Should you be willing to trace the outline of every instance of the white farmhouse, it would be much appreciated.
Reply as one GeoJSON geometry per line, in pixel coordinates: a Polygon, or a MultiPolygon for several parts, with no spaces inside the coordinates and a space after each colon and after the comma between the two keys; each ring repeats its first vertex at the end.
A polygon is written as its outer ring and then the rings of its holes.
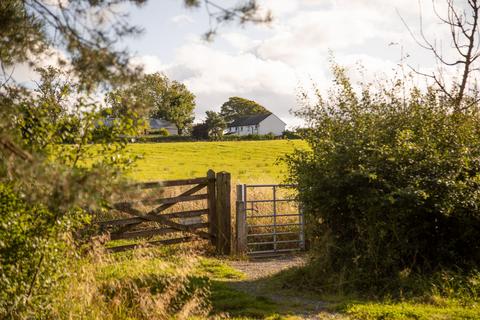
{"type": "Polygon", "coordinates": [[[278,117],[272,113],[262,114],[245,116],[241,116],[237,118],[232,122],[228,126],[226,134],[235,135],[245,135],[256,134],[260,135],[271,134],[278,136],[282,135],[286,127],[286,123],[284,122],[278,117]]]}

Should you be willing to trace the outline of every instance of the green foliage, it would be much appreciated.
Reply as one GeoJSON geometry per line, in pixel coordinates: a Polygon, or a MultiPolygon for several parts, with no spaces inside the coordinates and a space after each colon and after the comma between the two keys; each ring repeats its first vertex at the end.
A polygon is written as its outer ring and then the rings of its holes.
{"type": "Polygon", "coordinates": [[[165,128],[161,128],[160,130],[159,128],[159,135],[163,136],[161,137],[166,137],[170,136],[170,135],[169,131],[165,128]]]}
{"type": "Polygon", "coordinates": [[[302,136],[301,129],[299,130],[295,130],[293,131],[289,130],[285,130],[282,135],[283,138],[288,139],[302,139],[302,136]]]}
{"type": "Polygon", "coordinates": [[[135,75],[136,71],[129,66],[127,53],[113,48],[112,44],[124,37],[140,34],[140,29],[129,25],[121,14],[110,14],[107,20],[104,13],[109,10],[112,5],[122,3],[143,4],[145,0],[120,0],[95,1],[83,0],[75,1],[66,6],[57,6],[48,1],[35,1],[5,0],[0,5],[1,26],[0,31],[0,61],[4,67],[24,62],[37,66],[38,62],[34,57],[55,53],[53,49],[57,48],[66,53],[67,58],[57,56],[59,65],[70,64],[72,73],[79,79],[79,83],[84,89],[92,90],[99,82],[119,83],[135,75]],[[71,21],[78,22],[73,25],[71,21]]]}
{"type": "Polygon", "coordinates": [[[224,119],[219,113],[212,111],[206,111],[206,116],[205,123],[204,121],[208,134],[209,138],[211,138],[215,140],[219,140],[223,135],[223,131],[225,130],[227,125],[224,119]]]}
{"type": "Polygon", "coordinates": [[[77,84],[67,80],[67,74],[57,69],[50,67],[46,69],[37,69],[41,76],[41,80],[37,89],[35,89],[36,96],[27,95],[19,100],[17,109],[17,116],[11,124],[11,130],[18,132],[22,142],[30,151],[44,156],[55,155],[57,163],[71,167],[76,167],[87,160],[98,159],[97,163],[89,162],[93,166],[105,166],[127,168],[131,165],[133,160],[122,152],[127,142],[124,136],[136,136],[143,126],[142,121],[137,121],[133,113],[111,119],[111,123],[107,123],[105,116],[105,110],[101,110],[101,106],[87,97],[80,95],[77,90],[77,84]],[[101,148],[92,148],[91,143],[97,143],[101,148]]]}
{"type": "Polygon", "coordinates": [[[356,303],[352,304],[349,304],[340,309],[341,310],[355,319],[364,320],[374,320],[378,319],[393,320],[400,319],[405,320],[410,319],[414,320],[447,319],[455,320],[466,319],[478,319],[480,316],[480,310],[478,307],[468,308],[458,304],[448,305],[442,305],[438,306],[412,303],[356,303]]]}
{"type": "Polygon", "coordinates": [[[59,241],[62,233],[71,228],[84,218],[79,211],[62,217],[42,206],[28,204],[20,195],[15,192],[11,186],[0,183],[0,315],[1,319],[29,317],[34,314],[38,317],[48,314],[49,301],[47,296],[56,290],[61,276],[66,274],[64,261],[68,247],[65,241],[59,241]]]}
{"type": "Polygon", "coordinates": [[[2,195],[0,199],[1,217],[0,241],[1,245],[1,289],[5,303],[0,306],[2,313],[18,319],[48,314],[48,309],[58,277],[63,273],[62,264],[73,258],[66,249],[69,245],[68,236],[89,221],[86,211],[97,211],[119,186],[119,174],[130,166],[135,158],[125,154],[126,140],[121,136],[126,133],[136,134],[138,124],[130,118],[118,118],[112,127],[103,123],[99,104],[80,93],[78,84],[67,80],[67,75],[53,68],[39,70],[41,77],[38,87],[33,93],[24,91],[12,91],[1,99],[2,138],[11,137],[16,143],[5,144],[11,149],[2,150],[5,156],[0,157],[2,195]]]}
{"type": "Polygon", "coordinates": [[[186,130],[190,128],[194,120],[193,112],[195,105],[195,95],[189,91],[184,84],[176,81],[172,81],[162,74],[158,73],[145,75],[141,80],[123,89],[119,89],[110,93],[108,100],[112,107],[113,116],[125,115],[125,112],[129,110],[142,110],[138,117],[146,117],[148,113],[151,117],[163,119],[173,123],[177,126],[180,136],[186,130]]]}
{"type": "Polygon", "coordinates": [[[480,225],[480,160],[480,107],[474,104],[467,112],[455,112],[435,90],[430,89],[423,93],[414,87],[406,98],[403,94],[404,83],[397,81],[390,87],[361,84],[358,90],[353,87],[342,68],[334,66],[335,84],[327,100],[318,95],[318,102],[313,105],[306,103],[301,113],[312,127],[307,133],[307,141],[312,150],[300,150],[287,158],[290,170],[290,181],[298,184],[299,194],[305,214],[307,231],[315,257],[310,275],[320,289],[365,290],[379,294],[407,286],[413,275],[430,273],[440,269],[460,268],[466,272],[480,263],[480,244],[478,232],[480,225]]]}
{"type": "Polygon", "coordinates": [[[208,140],[209,136],[208,131],[208,127],[206,123],[201,123],[194,125],[192,128],[191,136],[196,139],[199,140],[208,140]]]}
{"type": "Polygon", "coordinates": [[[219,281],[212,281],[211,296],[213,310],[217,313],[222,313],[226,312],[231,316],[235,317],[260,319],[258,318],[264,318],[275,313],[276,309],[276,304],[272,301],[264,297],[256,297],[238,290],[234,289],[219,281]]]}
{"type": "Polygon", "coordinates": [[[233,121],[236,117],[241,116],[247,115],[262,114],[271,113],[266,108],[257,103],[257,102],[239,97],[230,97],[229,100],[222,105],[220,115],[224,117],[224,118],[227,123],[233,121]]]}

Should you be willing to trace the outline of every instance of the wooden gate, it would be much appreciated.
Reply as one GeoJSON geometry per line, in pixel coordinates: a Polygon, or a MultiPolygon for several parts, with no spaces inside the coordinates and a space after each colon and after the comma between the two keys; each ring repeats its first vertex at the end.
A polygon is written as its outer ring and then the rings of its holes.
{"type": "Polygon", "coordinates": [[[229,254],[231,245],[230,174],[225,172],[216,173],[210,169],[205,177],[189,179],[139,183],[133,185],[130,193],[125,194],[125,198],[132,198],[113,204],[110,214],[116,218],[98,222],[102,230],[108,234],[111,240],[129,241],[123,244],[118,241],[114,246],[110,246],[108,250],[113,251],[120,251],[132,249],[141,245],[167,245],[203,239],[210,241],[219,254],[229,254]],[[138,239],[145,239],[139,244],[138,239]]]}
{"type": "Polygon", "coordinates": [[[276,255],[282,253],[305,250],[304,231],[304,223],[303,214],[297,201],[294,195],[295,190],[294,185],[266,184],[259,185],[237,185],[236,219],[237,252],[252,255],[276,255]]]}

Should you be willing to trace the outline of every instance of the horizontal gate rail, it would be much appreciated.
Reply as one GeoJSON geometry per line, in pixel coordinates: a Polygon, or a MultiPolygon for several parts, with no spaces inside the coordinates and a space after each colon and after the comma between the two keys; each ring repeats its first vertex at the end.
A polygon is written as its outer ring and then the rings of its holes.
{"type": "Polygon", "coordinates": [[[277,240],[279,241],[262,242],[253,242],[246,244],[250,246],[257,245],[276,244],[285,243],[297,243],[301,241],[302,240],[277,240]]]}
{"type": "MultiPolygon", "coordinates": [[[[272,200],[247,200],[246,203],[271,203],[274,201],[272,200]]],[[[294,199],[276,199],[275,202],[296,202],[296,200],[294,199]]]]}
{"type": "Polygon", "coordinates": [[[294,184],[263,184],[259,185],[251,184],[237,185],[237,249],[239,253],[245,252],[248,254],[273,254],[296,251],[304,249],[304,236],[303,234],[304,224],[303,214],[299,208],[297,199],[289,195],[288,190],[296,188],[294,184]],[[269,193],[271,188],[271,198],[265,198],[265,192],[269,193]],[[251,193],[250,189],[254,190],[261,188],[260,193],[256,192],[251,193]],[[280,205],[280,203],[296,203],[292,204],[280,205]],[[281,189],[286,191],[287,193],[280,192],[281,189]],[[258,197],[263,195],[263,199],[258,197]],[[293,214],[292,209],[296,210],[293,214]]]}
{"type": "Polygon", "coordinates": [[[208,178],[204,177],[199,178],[174,180],[155,182],[148,182],[136,183],[131,186],[132,188],[136,188],[145,189],[162,187],[181,186],[199,184],[205,184],[208,182],[208,178]]]}
{"type": "MultiPolygon", "coordinates": [[[[132,239],[144,237],[149,237],[157,235],[164,235],[178,232],[178,229],[169,227],[159,228],[149,229],[134,231],[123,233],[111,233],[110,236],[111,240],[126,239],[132,239]]],[[[207,228],[209,224],[207,223],[199,223],[195,224],[187,225],[193,229],[207,228]]]]}
{"type": "Polygon", "coordinates": [[[225,172],[216,173],[210,169],[205,177],[164,181],[136,183],[128,187],[131,193],[126,195],[122,201],[112,204],[110,210],[120,218],[96,222],[102,232],[106,232],[110,240],[131,239],[145,238],[147,241],[107,248],[112,252],[132,249],[144,245],[165,245],[203,239],[209,240],[216,248],[219,253],[226,254],[230,253],[231,240],[230,235],[231,222],[230,203],[230,174],[225,172]],[[149,191],[145,189],[177,187],[185,186],[188,188],[177,189],[172,189],[168,195],[176,192],[180,194],[161,197],[162,192],[158,192],[159,197],[155,198],[156,190],[149,191]],[[191,207],[187,204],[192,203],[191,210],[168,210],[174,206],[183,203],[182,209],[191,207]]]}
{"type": "Polygon", "coordinates": [[[296,252],[300,250],[297,248],[293,248],[295,249],[276,249],[275,252],[272,250],[259,250],[254,252],[254,254],[258,255],[265,254],[279,253],[296,252]]]}
{"type": "MultiPolygon", "coordinates": [[[[202,209],[200,210],[196,210],[176,212],[165,214],[163,214],[163,217],[168,218],[182,218],[199,217],[208,214],[208,209],[202,209]]],[[[113,220],[102,221],[98,222],[99,225],[104,226],[110,225],[111,226],[116,226],[132,224],[140,223],[145,220],[141,218],[136,217],[132,218],[128,218],[113,220]]]]}
{"type": "Polygon", "coordinates": [[[244,184],[243,186],[247,187],[260,188],[269,188],[273,187],[280,188],[294,188],[297,186],[293,184],[244,184]]]}
{"type": "Polygon", "coordinates": [[[289,217],[298,216],[298,214],[279,214],[275,215],[254,215],[248,216],[245,218],[249,219],[260,218],[279,217],[289,217]]]}
{"type": "Polygon", "coordinates": [[[190,242],[194,240],[198,240],[194,237],[188,236],[184,237],[176,238],[161,240],[145,242],[144,244],[132,244],[119,246],[108,248],[107,249],[108,252],[118,252],[139,248],[145,245],[166,245],[177,244],[181,243],[190,242]]]}
{"type": "Polygon", "coordinates": [[[299,223],[289,223],[285,224],[274,224],[276,225],[271,224],[255,225],[249,225],[246,227],[251,228],[270,227],[275,227],[292,226],[301,226],[301,224],[299,223]]]}
{"type": "Polygon", "coordinates": [[[294,234],[298,234],[298,232],[277,232],[275,233],[265,233],[251,234],[247,234],[247,237],[251,237],[266,236],[281,235],[294,234]]]}

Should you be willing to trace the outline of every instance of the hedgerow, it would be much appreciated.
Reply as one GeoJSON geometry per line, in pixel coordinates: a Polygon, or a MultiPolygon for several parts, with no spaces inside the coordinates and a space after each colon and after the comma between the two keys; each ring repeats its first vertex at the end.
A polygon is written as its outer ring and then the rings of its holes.
{"type": "Polygon", "coordinates": [[[358,89],[352,85],[343,68],[334,66],[335,84],[326,99],[317,93],[317,103],[306,102],[300,112],[312,129],[306,131],[306,139],[312,150],[300,150],[287,157],[291,182],[299,185],[299,197],[305,213],[307,231],[314,254],[309,277],[322,289],[362,290],[380,293],[404,286],[417,275],[432,274],[439,270],[472,271],[480,262],[480,127],[480,107],[474,101],[462,112],[455,111],[448,99],[431,88],[423,92],[414,87],[404,96],[405,83],[396,80],[392,86],[360,84],[358,89]]]}

